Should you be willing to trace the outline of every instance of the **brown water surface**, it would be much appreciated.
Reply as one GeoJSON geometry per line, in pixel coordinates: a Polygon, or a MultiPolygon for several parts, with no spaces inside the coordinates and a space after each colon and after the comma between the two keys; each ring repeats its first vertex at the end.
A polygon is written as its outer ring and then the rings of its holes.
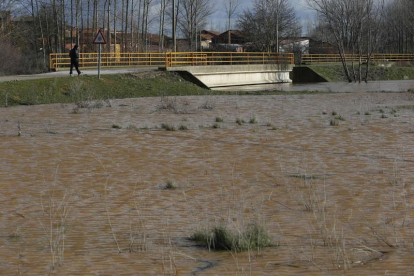
{"type": "Polygon", "coordinates": [[[71,105],[24,106],[0,109],[0,275],[9,275],[214,275],[414,275],[414,117],[414,93],[359,93],[315,95],[188,97],[169,98],[174,102],[175,110],[163,108],[160,98],[113,100],[110,107],[84,109],[71,105]],[[223,251],[217,253],[198,246],[187,239],[197,230],[223,224],[234,231],[241,231],[253,222],[263,225],[271,235],[273,247],[239,253],[223,251]],[[165,131],[160,124],[188,127],[185,131],[165,131]],[[217,116],[224,119],[219,128],[212,128],[217,116]],[[164,189],[167,181],[172,181],[178,189],[164,189]],[[246,123],[238,126],[236,118],[243,119],[246,123]],[[257,123],[248,123],[255,116],[257,123]]]}
{"type": "Polygon", "coordinates": [[[263,90],[272,91],[311,91],[334,92],[342,93],[359,92],[405,92],[409,90],[414,90],[414,80],[396,80],[392,81],[371,81],[367,83],[364,82],[360,83],[336,82],[303,83],[280,83],[274,84],[252,85],[241,86],[223,87],[212,89],[214,90],[237,91],[265,91],[263,90]]]}

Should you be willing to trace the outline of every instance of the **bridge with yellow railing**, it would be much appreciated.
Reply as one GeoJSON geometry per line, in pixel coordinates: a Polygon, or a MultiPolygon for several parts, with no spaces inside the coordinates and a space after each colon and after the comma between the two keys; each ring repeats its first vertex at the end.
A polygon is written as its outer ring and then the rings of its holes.
{"type": "MultiPolygon", "coordinates": [[[[166,53],[101,53],[101,64],[102,68],[124,67],[166,67],[189,66],[222,65],[267,64],[294,64],[294,53],[249,52],[168,52],[166,53]]],[[[341,56],[338,54],[304,54],[301,58],[301,64],[318,64],[341,63],[341,56]]],[[[414,54],[373,54],[369,60],[373,62],[414,62],[414,54]]],[[[70,67],[70,56],[66,53],[57,53],[55,54],[50,54],[50,69],[56,71],[70,67]]],[[[96,68],[98,65],[98,53],[80,53],[79,63],[82,68],[96,68]]],[[[345,57],[346,62],[358,62],[360,58],[356,55],[346,54],[345,57]]],[[[362,63],[368,60],[367,56],[362,56],[362,63]]]]}
{"type": "MultiPolygon", "coordinates": [[[[249,52],[172,52],[168,53],[101,53],[101,68],[126,67],[169,67],[219,65],[269,64],[294,64],[294,55],[290,53],[249,52]]],[[[50,70],[59,70],[70,67],[70,56],[66,53],[59,53],[55,54],[50,54],[50,70]]],[[[98,65],[98,53],[79,53],[79,65],[83,68],[96,68],[98,65]]]]}
{"type": "MultiPolygon", "coordinates": [[[[306,54],[301,56],[301,64],[322,64],[337,63],[341,63],[341,56],[338,54],[306,54]]],[[[403,62],[405,61],[414,62],[414,54],[378,54],[376,53],[371,55],[370,60],[372,62],[403,62]]],[[[346,62],[353,62],[351,61],[357,62],[360,60],[358,55],[347,54],[344,56],[346,62]]],[[[366,63],[368,59],[366,55],[362,55],[361,62],[366,63]]]]}

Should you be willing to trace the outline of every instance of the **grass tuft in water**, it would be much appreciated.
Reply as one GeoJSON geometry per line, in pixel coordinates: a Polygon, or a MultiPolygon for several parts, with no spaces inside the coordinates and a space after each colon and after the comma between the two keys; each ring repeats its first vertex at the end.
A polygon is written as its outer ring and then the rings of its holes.
{"type": "Polygon", "coordinates": [[[179,130],[182,131],[188,130],[188,127],[184,125],[180,125],[179,130]]]}
{"type": "Polygon", "coordinates": [[[138,129],[136,126],[131,124],[132,125],[128,125],[127,128],[127,130],[137,131],[138,129]]]}
{"type": "Polygon", "coordinates": [[[244,232],[239,232],[235,233],[231,231],[225,226],[221,226],[215,227],[209,230],[198,231],[191,236],[190,239],[207,248],[210,250],[218,250],[216,251],[225,250],[238,252],[243,251],[260,249],[266,247],[271,246],[271,240],[269,235],[267,231],[261,226],[257,224],[253,224],[248,226],[244,232]]]}
{"type": "Polygon", "coordinates": [[[162,125],[161,123],[161,128],[166,130],[169,131],[174,131],[176,130],[175,126],[163,123],[162,125]]]}
{"type": "Polygon", "coordinates": [[[335,115],[335,119],[341,121],[345,121],[345,118],[340,115],[336,116],[335,115]]]}
{"type": "Polygon", "coordinates": [[[330,122],[330,126],[339,126],[339,121],[335,119],[331,119],[330,122]]]}
{"type": "Polygon", "coordinates": [[[251,118],[250,118],[249,122],[250,124],[254,124],[258,123],[257,117],[255,116],[251,118]]]}
{"type": "Polygon", "coordinates": [[[169,190],[173,190],[177,189],[177,186],[170,180],[168,180],[165,185],[164,189],[169,190]]]}
{"type": "Polygon", "coordinates": [[[236,122],[239,126],[240,125],[244,124],[246,122],[242,119],[238,118],[237,117],[236,122]]]}

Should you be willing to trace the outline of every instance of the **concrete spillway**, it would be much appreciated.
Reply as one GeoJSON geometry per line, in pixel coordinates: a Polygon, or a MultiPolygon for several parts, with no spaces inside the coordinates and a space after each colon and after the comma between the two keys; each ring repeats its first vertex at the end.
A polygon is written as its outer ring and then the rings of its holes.
{"type": "Polygon", "coordinates": [[[281,83],[292,82],[288,74],[293,70],[293,65],[289,64],[270,64],[260,65],[254,64],[256,65],[233,65],[199,66],[170,67],[166,69],[169,71],[183,72],[188,74],[196,80],[193,80],[209,88],[223,87],[227,86],[248,85],[258,84],[281,83]]]}

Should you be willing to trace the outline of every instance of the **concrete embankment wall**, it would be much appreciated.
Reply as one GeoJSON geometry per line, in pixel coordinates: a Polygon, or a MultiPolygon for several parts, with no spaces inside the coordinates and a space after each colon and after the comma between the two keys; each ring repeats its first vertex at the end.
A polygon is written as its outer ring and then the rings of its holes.
{"type": "Polygon", "coordinates": [[[277,83],[292,82],[289,75],[293,68],[293,65],[287,64],[266,64],[264,65],[229,65],[207,66],[197,66],[175,67],[167,68],[168,71],[184,72],[184,75],[188,78],[196,78],[193,81],[204,86],[209,88],[230,86],[245,85],[262,84],[277,83]]]}
{"type": "Polygon", "coordinates": [[[323,77],[310,68],[305,66],[295,66],[290,74],[290,77],[294,83],[303,83],[324,82],[328,82],[328,80],[323,77]]]}

